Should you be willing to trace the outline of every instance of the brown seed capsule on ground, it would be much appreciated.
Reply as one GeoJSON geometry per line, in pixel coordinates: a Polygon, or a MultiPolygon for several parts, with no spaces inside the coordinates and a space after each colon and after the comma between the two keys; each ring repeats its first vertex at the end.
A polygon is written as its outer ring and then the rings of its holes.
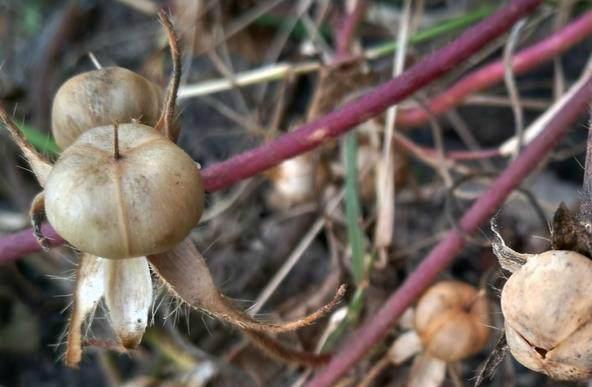
{"type": "Polygon", "coordinates": [[[132,71],[119,67],[108,67],[87,72],[75,76],[66,81],[59,89],[54,98],[52,109],[52,132],[57,145],[64,149],[74,142],[82,132],[91,128],[117,123],[128,123],[135,119],[142,123],[154,127],[160,115],[162,100],[160,88],[152,82],[132,71]]]}
{"type": "Polygon", "coordinates": [[[529,256],[525,264],[512,274],[502,290],[501,305],[505,320],[506,338],[512,354],[521,364],[535,371],[544,373],[555,379],[568,380],[589,379],[592,375],[592,260],[576,252],[553,250],[540,254],[529,256]]]}
{"type": "Polygon", "coordinates": [[[488,341],[489,335],[489,326],[488,306],[485,294],[465,283],[454,281],[443,281],[431,287],[421,298],[418,303],[415,314],[415,328],[421,340],[424,350],[428,355],[447,362],[460,360],[480,351],[488,341]]]}
{"type": "Polygon", "coordinates": [[[62,237],[78,249],[101,257],[114,259],[145,256],[170,250],[183,240],[197,223],[202,211],[204,192],[199,172],[193,161],[184,151],[154,129],[141,124],[132,123],[119,125],[116,138],[114,126],[97,127],[84,132],[77,141],[64,151],[49,174],[45,194],[45,209],[48,220],[62,237]]]}

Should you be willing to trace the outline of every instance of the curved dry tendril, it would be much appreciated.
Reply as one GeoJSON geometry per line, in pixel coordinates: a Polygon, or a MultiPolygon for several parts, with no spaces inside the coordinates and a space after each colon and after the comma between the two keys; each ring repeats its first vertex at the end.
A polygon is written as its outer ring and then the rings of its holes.
{"type": "Polygon", "coordinates": [[[178,39],[170,18],[164,10],[158,12],[158,19],[166,33],[169,45],[173,68],[171,78],[168,85],[165,98],[163,111],[155,127],[156,130],[162,131],[171,141],[175,142],[177,138],[179,130],[174,124],[175,109],[177,94],[180,82],[181,72],[181,52],[178,43],[178,39]]]}

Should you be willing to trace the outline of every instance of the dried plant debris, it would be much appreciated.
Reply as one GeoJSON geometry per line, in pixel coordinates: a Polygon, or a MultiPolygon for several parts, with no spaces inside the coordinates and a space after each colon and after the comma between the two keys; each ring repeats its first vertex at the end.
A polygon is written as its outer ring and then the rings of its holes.
{"type": "Polygon", "coordinates": [[[552,248],[555,250],[571,250],[592,258],[592,236],[589,229],[574,215],[564,203],[561,204],[554,214],[552,226],[552,248]]]}

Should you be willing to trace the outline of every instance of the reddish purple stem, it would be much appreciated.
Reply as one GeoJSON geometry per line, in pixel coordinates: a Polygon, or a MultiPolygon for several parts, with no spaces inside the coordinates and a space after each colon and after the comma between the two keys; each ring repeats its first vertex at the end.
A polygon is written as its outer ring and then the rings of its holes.
{"type": "Polygon", "coordinates": [[[496,209],[500,207],[508,196],[558,142],[580,115],[586,111],[592,99],[592,80],[588,80],[555,117],[549,123],[545,129],[504,171],[492,184],[487,191],[480,196],[463,216],[458,224],[460,230],[454,229],[449,231],[445,238],[434,247],[428,255],[389,298],[378,312],[363,326],[354,332],[342,346],[340,351],[334,355],[329,365],[311,380],[306,387],[320,387],[334,385],[340,377],[346,373],[377,343],[386,335],[401,315],[434,280],[441,271],[449,265],[466,243],[462,235],[475,233],[479,226],[490,218],[496,209]]]}
{"type": "MultiPolygon", "coordinates": [[[[30,254],[39,251],[41,247],[34,236],[32,229],[28,229],[9,235],[5,236],[0,239],[0,263],[10,261],[18,258],[24,255],[30,254]]],[[[42,232],[48,240],[49,245],[53,247],[61,245],[65,242],[48,223],[42,226],[42,232]]]]}
{"type": "Polygon", "coordinates": [[[367,0],[358,0],[352,12],[347,14],[338,27],[335,40],[336,44],[335,53],[333,60],[334,64],[340,61],[345,60],[350,56],[350,47],[355,31],[365,12],[368,5],[367,0]]]}
{"type": "MultiPolygon", "coordinates": [[[[364,121],[382,112],[391,105],[399,102],[411,94],[445,73],[504,32],[516,21],[531,11],[540,4],[542,0],[513,0],[488,18],[464,33],[457,39],[424,59],[398,77],[376,88],[360,98],[347,104],[340,109],[332,112],[268,143],[206,168],[202,173],[205,189],[212,192],[229,186],[236,182],[254,175],[272,167],[287,159],[317,147],[327,139],[337,137],[364,121]]],[[[0,261],[8,261],[38,250],[38,245],[30,230],[25,231],[0,239],[0,261]]],[[[54,246],[63,242],[58,238],[54,238],[50,244],[54,246]]],[[[48,231],[49,235],[56,236],[54,232],[48,231]]]]}
{"type": "MultiPolygon", "coordinates": [[[[588,11],[577,19],[547,38],[517,53],[512,60],[512,67],[514,74],[522,74],[564,52],[571,47],[592,34],[592,11],[588,11]]],[[[501,81],[504,75],[504,62],[500,60],[484,66],[472,72],[461,79],[441,94],[429,101],[428,106],[431,115],[438,115],[461,103],[468,95],[489,87],[501,81]]],[[[401,127],[414,127],[419,126],[429,121],[430,116],[424,107],[415,107],[400,110],[397,116],[397,125],[401,127]]]]}
{"type": "Polygon", "coordinates": [[[328,139],[337,137],[368,119],[381,113],[390,106],[399,102],[435,79],[442,75],[503,33],[515,22],[540,4],[541,0],[514,0],[480,23],[464,32],[461,36],[443,48],[430,55],[399,76],[367,93],[363,96],[326,115],[272,141],[205,169],[202,174],[205,184],[211,192],[230,185],[240,180],[245,179],[274,166],[285,160],[315,148],[328,139]]]}

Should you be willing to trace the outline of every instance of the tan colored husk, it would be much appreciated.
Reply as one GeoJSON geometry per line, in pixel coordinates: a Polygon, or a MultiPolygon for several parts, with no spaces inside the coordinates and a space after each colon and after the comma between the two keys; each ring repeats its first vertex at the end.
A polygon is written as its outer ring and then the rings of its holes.
{"type": "Polygon", "coordinates": [[[105,261],[101,258],[88,254],[83,254],[80,259],[75,292],[73,302],[72,311],[68,328],[65,358],[66,365],[73,367],[77,366],[81,360],[82,350],[81,329],[86,317],[93,312],[104,294],[105,289],[104,272],[105,274],[104,265],[105,261]]]}
{"type": "Polygon", "coordinates": [[[52,132],[55,140],[60,148],[65,149],[69,146],[85,131],[92,128],[119,123],[129,123],[135,120],[152,127],[156,124],[159,117],[161,104],[163,100],[159,86],[136,73],[121,67],[107,67],[76,75],[65,82],[58,90],[54,98],[52,109],[52,132]]]}
{"type": "Polygon", "coordinates": [[[296,205],[312,201],[328,180],[328,173],[317,151],[312,153],[308,153],[286,160],[266,174],[272,181],[272,189],[267,196],[267,200],[270,207],[280,209],[288,209],[296,205]]]}
{"type": "Polygon", "coordinates": [[[125,348],[133,349],[140,343],[148,322],[148,315],[153,298],[152,281],[148,264],[146,257],[139,257],[120,260],[105,260],[105,299],[109,314],[110,323],[121,343],[125,348]]]}
{"type": "Polygon", "coordinates": [[[26,140],[18,128],[9,117],[7,113],[0,107],[0,121],[8,131],[14,141],[23,153],[28,162],[40,185],[44,187],[50,172],[51,172],[52,166],[48,159],[37,152],[26,140]]]}
{"type": "Polygon", "coordinates": [[[525,264],[508,279],[502,291],[501,300],[502,311],[505,318],[506,336],[511,353],[523,365],[535,371],[544,373],[555,379],[568,380],[589,379],[592,375],[592,348],[589,344],[592,337],[592,298],[588,297],[592,292],[592,260],[578,253],[570,251],[552,250],[529,257],[525,264]]]}
{"type": "Polygon", "coordinates": [[[419,300],[415,314],[415,328],[420,338],[425,352],[431,356],[449,362],[460,360],[478,352],[484,347],[489,338],[489,310],[485,294],[467,284],[456,281],[443,281],[431,287],[419,300]]]}
{"type": "Polygon", "coordinates": [[[200,176],[192,159],[181,149],[152,128],[141,124],[120,124],[118,130],[119,158],[114,157],[114,128],[110,126],[94,128],[83,133],[59,158],[50,174],[45,191],[45,207],[48,220],[61,236],[79,250],[103,257],[114,259],[135,257],[162,252],[171,249],[186,237],[199,220],[202,210],[204,193],[200,176]]]}

